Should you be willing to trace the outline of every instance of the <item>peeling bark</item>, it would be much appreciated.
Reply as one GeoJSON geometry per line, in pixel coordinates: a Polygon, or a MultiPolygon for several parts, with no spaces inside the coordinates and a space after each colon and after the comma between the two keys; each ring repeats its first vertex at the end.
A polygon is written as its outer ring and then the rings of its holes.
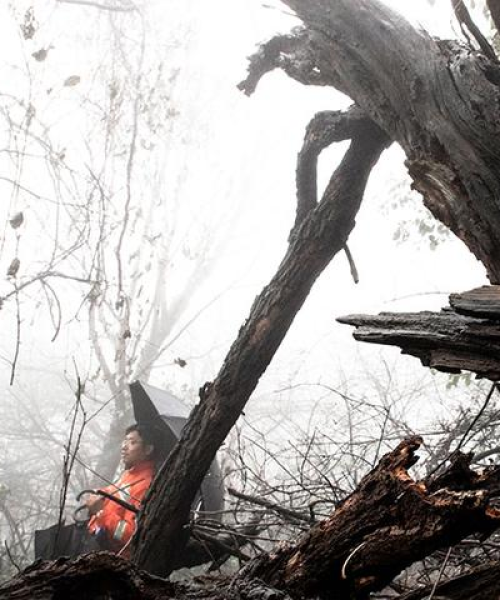
{"type": "Polygon", "coordinates": [[[336,319],[341,323],[356,326],[355,339],[366,342],[399,346],[403,353],[418,357],[423,365],[447,372],[454,373],[467,370],[494,381],[500,380],[500,286],[486,286],[463,294],[451,294],[450,303],[454,310],[448,308],[439,313],[430,312],[410,313],[382,313],[377,316],[363,315],[350,315],[336,319]]]}
{"type": "Polygon", "coordinates": [[[289,38],[286,49],[276,49],[286,36],[280,36],[263,48],[274,46],[274,53],[260,52],[251,63],[248,91],[255,87],[259,77],[274,68],[281,68],[290,76],[305,84],[333,86],[346,94],[397,143],[404,149],[413,185],[424,196],[424,202],[434,215],[455,233],[484,265],[493,284],[500,282],[500,118],[500,68],[497,61],[456,42],[436,40],[424,32],[415,30],[407,21],[376,0],[283,0],[303,21],[305,29],[296,34],[295,47],[289,38]]]}

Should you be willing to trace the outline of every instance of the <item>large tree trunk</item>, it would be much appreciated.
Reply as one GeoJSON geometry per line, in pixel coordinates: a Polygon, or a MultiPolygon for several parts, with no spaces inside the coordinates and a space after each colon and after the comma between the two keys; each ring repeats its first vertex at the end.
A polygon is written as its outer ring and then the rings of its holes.
{"type": "Polygon", "coordinates": [[[306,29],[300,33],[273,39],[253,61],[258,74],[252,74],[249,91],[253,90],[260,75],[276,67],[284,69],[289,75],[306,84],[333,86],[350,96],[406,153],[408,168],[416,189],[422,193],[425,203],[435,216],[453,231],[485,266],[492,283],[500,283],[500,154],[499,149],[500,117],[500,70],[498,62],[455,42],[439,41],[422,31],[417,31],[404,19],[376,0],[283,0],[304,22],[306,29]]]}

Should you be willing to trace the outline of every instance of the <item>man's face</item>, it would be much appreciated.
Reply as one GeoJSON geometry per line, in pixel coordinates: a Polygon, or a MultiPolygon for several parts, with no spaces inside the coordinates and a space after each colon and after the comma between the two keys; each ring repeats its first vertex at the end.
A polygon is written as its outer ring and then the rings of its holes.
{"type": "Polygon", "coordinates": [[[126,435],[122,443],[121,456],[125,469],[129,469],[139,463],[149,459],[151,454],[152,448],[150,445],[146,445],[137,431],[132,431],[126,435]]]}

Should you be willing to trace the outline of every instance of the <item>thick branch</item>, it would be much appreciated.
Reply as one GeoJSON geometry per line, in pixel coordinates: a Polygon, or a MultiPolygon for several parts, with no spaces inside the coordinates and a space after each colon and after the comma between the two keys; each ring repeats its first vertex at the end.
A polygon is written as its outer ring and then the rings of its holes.
{"type": "Polygon", "coordinates": [[[473,484],[469,486],[469,472],[461,480],[456,476],[454,487],[428,490],[425,484],[413,481],[406,471],[418,460],[414,453],[423,440],[414,438],[400,444],[397,449],[384,457],[376,468],[364,478],[354,493],[346,499],[329,518],[313,527],[298,543],[280,547],[266,556],[258,557],[242,570],[241,577],[260,578],[269,585],[285,591],[297,598],[311,597],[332,598],[332,591],[338,599],[351,597],[364,598],[372,592],[383,588],[403,569],[437,549],[451,545],[473,532],[490,532],[500,524],[500,515],[489,507],[487,489],[497,485],[498,475],[494,472],[475,476],[473,484]]]}
{"type": "Polygon", "coordinates": [[[297,197],[297,207],[296,218],[292,233],[297,229],[309,212],[317,206],[317,168],[318,158],[321,152],[335,142],[351,139],[367,128],[371,126],[371,122],[358,107],[352,106],[347,112],[337,111],[325,111],[317,113],[307,126],[306,132],[302,148],[298,155],[296,175],[297,197]]]}
{"type": "Polygon", "coordinates": [[[112,554],[103,552],[85,555],[76,560],[60,559],[53,562],[38,562],[11,581],[0,587],[0,597],[4,600],[58,600],[62,599],[81,600],[101,600],[105,598],[112,598],[116,600],[190,600],[255,600],[259,598],[270,600],[290,600],[285,594],[271,589],[262,582],[256,581],[245,581],[240,584],[227,581],[216,581],[201,583],[190,583],[172,582],[152,576],[134,567],[130,562],[112,554]]]}
{"type": "Polygon", "coordinates": [[[185,524],[188,520],[190,505],[218,449],[239,416],[262,374],[266,369],[317,278],[337,252],[344,246],[353,227],[369,174],[388,142],[386,137],[375,125],[371,125],[355,138],[327,187],[322,200],[301,224],[280,267],[270,283],[257,298],[215,381],[204,386],[200,393],[200,401],[184,430],[182,439],[172,453],[153,484],[149,498],[139,523],[139,534],[135,541],[134,559],[139,566],[156,573],[164,573],[171,570],[175,555],[186,540],[185,524]]]}
{"type": "MultiPolygon", "coordinates": [[[[434,595],[435,600],[443,599],[450,600],[484,600],[488,599],[492,600],[500,597],[500,563],[496,562],[492,562],[483,566],[476,568],[465,574],[446,581],[442,582],[436,587],[434,595]]],[[[428,586],[405,595],[399,598],[399,600],[427,600],[432,592],[433,586],[428,586]]]]}
{"type": "Polygon", "coordinates": [[[266,74],[275,69],[280,68],[292,78],[306,85],[329,85],[328,80],[322,78],[316,59],[309,32],[304,29],[296,29],[293,34],[276,36],[260,47],[257,53],[250,58],[247,78],[238,84],[238,88],[249,96],[253,94],[261,78],[266,74]]]}

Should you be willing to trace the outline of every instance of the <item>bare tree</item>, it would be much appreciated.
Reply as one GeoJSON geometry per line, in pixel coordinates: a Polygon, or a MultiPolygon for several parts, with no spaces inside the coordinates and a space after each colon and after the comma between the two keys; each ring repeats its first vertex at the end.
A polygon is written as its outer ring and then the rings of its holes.
{"type": "MultiPolygon", "coordinates": [[[[154,482],[140,521],[132,559],[140,567],[154,573],[170,573],[175,557],[186,541],[190,505],[216,451],[236,421],[320,273],[346,243],[360,205],[368,177],[384,149],[394,141],[403,146],[412,180],[433,213],[469,246],[470,251],[484,264],[492,283],[500,278],[498,134],[499,66],[492,49],[472,30],[481,50],[453,41],[438,41],[417,30],[376,0],[285,0],[303,22],[304,28],[288,36],[279,36],[263,46],[251,62],[250,75],[240,87],[250,94],[263,74],[278,66],[303,84],[331,85],[349,95],[356,105],[344,113],[332,112],[318,114],[310,124],[299,159],[297,216],[288,251],[274,278],[255,302],[216,379],[202,388],[199,401],[180,442],[154,482]],[[350,139],[350,146],[319,202],[317,198],[316,163],[319,152],[330,143],[350,139]]],[[[422,440],[413,436],[385,455],[326,521],[318,523],[298,541],[256,558],[224,588],[202,587],[199,594],[217,597],[282,594],[286,597],[364,598],[388,585],[404,568],[473,534],[488,536],[498,525],[499,516],[493,504],[498,490],[498,468],[476,473],[470,467],[470,457],[457,456],[445,472],[425,481],[414,481],[408,474],[422,440]]],[[[138,586],[147,589],[144,596],[165,593],[182,597],[197,591],[170,583],[155,585],[147,576],[105,557],[60,566],[56,583],[47,582],[42,571],[37,581],[47,595],[62,593],[59,585],[73,585],[83,571],[86,581],[99,576],[100,594],[103,590],[102,569],[113,570],[116,578],[105,587],[113,590],[118,576],[124,589],[138,594],[138,586]]],[[[20,578],[8,590],[31,591],[30,582],[20,578]]],[[[468,597],[485,597],[476,577],[468,597]]],[[[498,586],[490,577],[487,589],[496,594],[498,586]]]]}

